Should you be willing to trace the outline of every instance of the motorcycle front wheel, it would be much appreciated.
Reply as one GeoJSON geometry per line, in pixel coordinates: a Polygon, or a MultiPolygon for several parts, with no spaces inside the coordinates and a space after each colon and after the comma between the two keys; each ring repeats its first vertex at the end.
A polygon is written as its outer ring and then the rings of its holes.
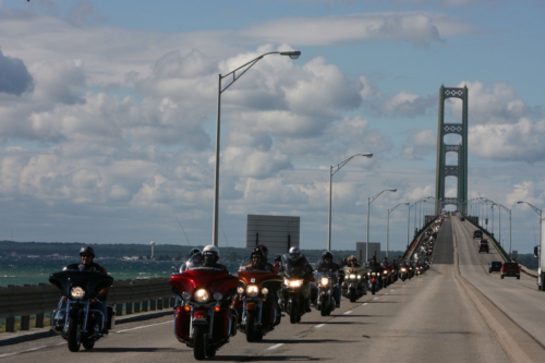
{"type": "MultiPolygon", "coordinates": [[[[297,305],[291,302],[290,307],[289,313],[290,317],[290,323],[293,324],[297,323],[298,321],[299,309],[297,305]]],[[[299,320],[300,322],[300,317],[299,320]]]]}
{"type": "Polygon", "coordinates": [[[356,302],[357,298],[356,292],[355,290],[351,290],[350,292],[350,296],[349,298],[352,303],[356,302]]]}
{"type": "Polygon", "coordinates": [[[256,331],[255,322],[256,318],[255,311],[246,311],[246,324],[245,328],[246,338],[247,342],[255,342],[256,340],[256,331]]]}
{"type": "Polygon", "coordinates": [[[206,357],[206,327],[202,326],[194,326],[193,337],[193,344],[194,358],[197,360],[204,360],[206,357]]]}
{"type": "Polygon", "coordinates": [[[327,296],[322,297],[321,306],[320,313],[321,311],[321,316],[326,316],[330,315],[330,311],[329,300],[327,296]]]}
{"type": "Polygon", "coordinates": [[[76,318],[71,317],[69,318],[68,337],[68,347],[71,352],[78,352],[80,348],[81,342],[81,334],[80,330],[78,326],[78,319],[76,318]]]}

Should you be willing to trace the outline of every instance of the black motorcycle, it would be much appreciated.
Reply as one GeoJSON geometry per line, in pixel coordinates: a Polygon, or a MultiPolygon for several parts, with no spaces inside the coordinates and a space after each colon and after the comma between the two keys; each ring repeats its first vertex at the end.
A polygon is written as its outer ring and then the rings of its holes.
{"type": "Polygon", "coordinates": [[[332,311],[336,309],[335,292],[336,287],[337,288],[338,277],[337,276],[337,272],[315,271],[315,280],[317,285],[318,291],[318,295],[315,307],[321,314],[321,316],[326,316],[330,315],[332,311]]]}
{"type": "Polygon", "coordinates": [[[282,275],[285,281],[281,285],[281,295],[280,297],[282,310],[290,316],[290,323],[293,324],[300,322],[301,318],[306,312],[311,311],[308,302],[310,298],[311,294],[308,277],[306,275],[306,271],[308,262],[303,257],[295,260],[289,258],[289,255],[283,255],[281,259],[282,263],[282,275]]]}
{"type": "Polygon", "coordinates": [[[365,267],[355,266],[344,266],[344,278],[341,287],[342,295],[350,300],[350,302],[354,302],[362,296],[366,294],[366,287],[365,287],[367,276],[366,278],[367,270],[365,267]]]}
{"type": "Polygon", "coordinates": [[[68,269],[50,275],[49,282],[58,287],[62,295],[58,308],[53,311],[51,321],[52,330],[68,341],[68,347],[71,352],[78,352],[82,344],[86,350],[92,349],[96,341],[104,336],[105,329],[111,329],[113,317],[113,309],[109,306],[104,309],[104,304],[96,299],[101,289],[112,286],[114,280],[111,276],[105,275],[100,272],[74,270],[68,269]]]}

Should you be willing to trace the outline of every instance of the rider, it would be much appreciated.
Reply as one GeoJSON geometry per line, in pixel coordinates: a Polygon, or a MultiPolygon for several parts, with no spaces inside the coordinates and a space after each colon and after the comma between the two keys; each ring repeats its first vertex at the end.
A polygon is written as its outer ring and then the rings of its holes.
{"type": "MultiPolygon", "coordinates": [[[[290,248],[288,255],[291,261],[299,263],[303,266],[303,290],[302,288],[303,295],[307,300],[307,312],[311,312],[310,307],[314,305],[314,301],[316,301],[317,295],[317,287],[311,282],[314,280],[313,269],[309,262],[298,247],[294,246],[290,248]]],[[[281,266],[279,271],[283,271],[286,266],[281,266]]]]}
{"type": "Polygon", "coordinates": [[[272,270],[270,271],[277,272],[275,269],[274,265],[268,262],[268,249],[265,245],[261,244],[256,247],[262,252],[264,259],[264,263],[272,270]]]}
{"type": "Polygon", "coordinates": [[[347,258],[347,262],[346,266],[353,267],[360,267],[362,266],[358,263],[358,259],[353,255],[352,255],[347,258]]]}
{"type": "MultiPolygon", "coordinates": [[[[318,263],[316,271],[321,272],[332,272],[339,273],[339,265],[333,262],[333,254],[329,251],[325,251],[322,255],[322,260],[318,263]]],[[[334,284],[334,296],[337,308],[341,307],[340,306],[340,301],[341,293],[338,281],[334,284]]]]}
{"type": "Polygon", "coordinates": [[[203,267],[206,267],[219,269],[223,272],[229,273],[227,269],[224,265],[217,263],[220,257],[219,250],[216,246],[212,245],[208,245],[203,248],[202,254],[204,258],[203,267]]]}
{"type": "MultiPolygon", "coordinates": [[[[93,248],[89,246],[83,246],[79,252],[81,263],[68,265],[62,270],[97,271],[107,276],[107,272],[104,267],[93,261],[95,257],[95,253],[93,248]]],[[[107,312],[107,308],[105,303],[109,289],[110,288],[106,287],[101,290],[97,296],[96,305],[102,312],[107,322],[109,321],[109,317],[107,312]]],[[[108,329],[105,327],[101,333],[108,334],[108,329]]],[[[62,309],[59,306],[58,310],[62,309]]]]}
{"type": "Polygon", "coordinates": [[[266,262],[266,259],[262,251],[263,250],[258,247],[257,247],[252,251],[251,256],[251,261],[250,263],[246,265],[246,270],[257,270],[262,271],[273,272],[273,269],[270,264],[266,262]]]}

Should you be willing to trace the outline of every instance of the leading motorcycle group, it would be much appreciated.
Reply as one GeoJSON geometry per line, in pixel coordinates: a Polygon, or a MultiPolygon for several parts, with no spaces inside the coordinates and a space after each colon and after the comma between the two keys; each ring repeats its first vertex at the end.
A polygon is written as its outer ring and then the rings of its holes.
{"type": "MultiPolygon", "coordinates": [[[[281,318],[287,314],[291,325],[300,322],[303,315],[310,312],[313,306],[323,317],[340,307],[341,294],[353,302],[371,290],[373,294],[379,287],[388,283],[383,279],[390,270],[378,265],[370,264],[364,267],[359,265],[354,255],[342,262],[342,267],[333,262],[333,255],[328,251],[324,252],[321,260],[314,270],[298,247],[291,247],[288,253],[277,257],[274,264],[268,263],[268,249],[262,244],[251,253],[251,262],[240,270],[237,276],[231,275],[223,264],[218,263],[220,255],[217,247],[210,245],[200,251],[194,248],[188,261],[168,280],[176,297],[174,324],[174,334],[177,339],[193,349],[195,359],[200,360],[211,357],[239,331],[244,333],[248,342],[258,342],[281,322],[281,318]]],[[[92,248],[85,246],[80,251],[82,263],[67,266],[63,271],[50,275],[50,282],[59,288],[62,297],[51,319],[52,330],[67,340],[69,351],[77,352],[81,345],[88,350],[93,348],[96,341],[108,334],[113,324],[113,309],[105,304],[108,289],[114,282],[103,267],[93,262],[95,256],[92,248]]]]}

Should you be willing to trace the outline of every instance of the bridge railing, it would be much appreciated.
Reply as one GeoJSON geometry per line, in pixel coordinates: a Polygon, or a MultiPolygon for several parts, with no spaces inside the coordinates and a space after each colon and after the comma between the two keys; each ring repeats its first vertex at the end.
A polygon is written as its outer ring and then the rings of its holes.
{"type": "MultiPolygon", "coordinates": [[[[51,284],[42,283],[38,285],[31,285],[0,287],[0,319],[5,319],[5,332],[15,332],[16,321],[20,322],[20,330],[29,330],[31,318],[35,316],[35,327],[40,328],[44,327],[45,316],[56,308],[61,296],[59,290],[51,284]]],[[[116,281],[110,289],[107,301],[107,305],[113,305],[117,316],[147,311],[153,311],[171,308],[174,304],[175,298],[167,278],[154,278],[138,280],[126,280],[116,281]]]]}

